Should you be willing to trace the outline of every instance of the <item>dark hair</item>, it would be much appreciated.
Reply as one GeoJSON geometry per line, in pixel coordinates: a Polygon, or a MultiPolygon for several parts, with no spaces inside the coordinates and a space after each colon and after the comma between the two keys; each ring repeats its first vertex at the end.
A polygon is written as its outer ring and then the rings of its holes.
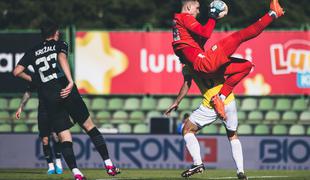
{"type": "Polygon", "coordinates": [[[50,20],[48,20],[44,21],[41,25],[40,30],[41,28],[41,34],[42,38],[44,38],[45,39],[50,37],[54,35],[59,28],[58,23],[57,25],[54,21],[50,20]]]}

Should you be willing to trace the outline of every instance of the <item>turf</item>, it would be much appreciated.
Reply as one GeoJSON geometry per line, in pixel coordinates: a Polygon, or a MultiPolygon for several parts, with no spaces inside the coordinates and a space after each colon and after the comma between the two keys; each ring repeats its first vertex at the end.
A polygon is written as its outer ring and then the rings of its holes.
{"type": "MultiPolygon", "coordinates": [[[[143,170],[123,169],[121,174],[116,177],[110,177],[106,175],[104,170],[94,169],[82,169],[83,173],[86,175],[88,180],[100,180],[115,179],[113,180],[122,179],[128,179],[132,180],[136,179],[143,180],[141,179],[152,180],[180,180],[185,179],[180,177],[181,170],[148,170],[150,169],[143,170]]],[[[69,180],[73,179],[71,174],[67,169],[63,175],[45,175],[46,169],[0,169],[0,180],[69,180]]],[[[251,171],[247,171],[247,176],[251,179],[257,179],[261,180],[265,179],[276,180],[310,180],[310,171],[280,171],[276,170],[272,171],[251,171]]],[[[214,180],[219,179],[223,180],[236,179],[235,172],[234,170],[208,170],[202,174],[198,174],[188,179],[196,180],[205,179],[214,180]]]]}

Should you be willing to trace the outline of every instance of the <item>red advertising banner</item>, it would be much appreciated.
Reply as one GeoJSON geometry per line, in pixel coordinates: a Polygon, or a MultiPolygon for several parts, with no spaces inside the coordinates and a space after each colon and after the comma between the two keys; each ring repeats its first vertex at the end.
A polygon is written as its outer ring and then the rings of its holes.
{"type": "MultiPolygon", "coordinates": [[[[75,76],[79,89],[82,93],[99,94],[177,94],[183,81],[182,72],[182,66],[174,54],[171,45],[173,35],[169,32],[115,32],[89,31],[87,32],[78,32],[76,36],[76,67],[75,76]]],[[[234,55],[251,61],[255,64],[255,68],[234,90],[235,94],[250,95],[298,94],[310,94],[310,31],[269,31],[263,33],[256,38],[242,44],[234,55]]],[[[215,32],[206,44],[207,48],[228,35],[233,32],[215,32]]],[[[198,88],[193,86],[190,93],[199,94],[198,88]]]]}

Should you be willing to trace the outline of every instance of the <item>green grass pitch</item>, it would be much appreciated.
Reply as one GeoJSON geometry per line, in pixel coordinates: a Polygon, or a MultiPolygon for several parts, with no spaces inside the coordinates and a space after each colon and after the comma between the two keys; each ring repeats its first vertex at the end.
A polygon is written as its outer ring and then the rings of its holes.
{"type": "MultiPolygon", "coordinates": [[[[110,177],[106,175],[104,170],[94,169],[81,169],[86,176],[88,180],[106,180],[110,179],[119,180],[124,180],[128,179],[132,180],[136,179],[143,180],[143,179],[150,180],[180,180],[185,179],[180,177],[181,170],[151,170],[147,169],[143,170],[123,169],[121,175],[114,177],[110,177]]],[[[61,175],[45,175],[46,169],[0,169],[0,180],[69,180],[73,179],[71,173],[67,170],[61,175]]],[[[255,179],[262,180],[266,179],[275,180],[310,180],[310,171],[292,171],[288,170],[286,171],[282,170],[264,171],[249,170],[246,173],[249,178],[255,180],[255,179]]],[[[210,180],[226,180],[237,179],[234,170],[207,170],[202,174],[198,174],[191,177],[188,179],[197,180],[203,179],[210,180]]]]}

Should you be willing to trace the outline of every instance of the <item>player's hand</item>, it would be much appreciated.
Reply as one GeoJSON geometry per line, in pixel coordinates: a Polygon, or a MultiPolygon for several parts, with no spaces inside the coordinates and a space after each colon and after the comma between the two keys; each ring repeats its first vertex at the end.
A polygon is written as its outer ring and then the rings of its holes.
{"type": "Polygon", "coordinates": [[[23,109],[19,108],[18,109],[15,114],[15,118],[18,119],[20,119],[20,117],[22,110],[23,109]]]}
{"type": "Polygon", "coordinates": [[[60,96],[63,98],[67,98],[71,92],[74,85],[74,84],[75,83],[71,82],[65,87],[67,88],[62,89],[60,93],[60,96]]]}
{"type": "Polygon", "coordinates": [[[165,112],[164,115],[169,116],[170,116],[170,113],[174,110],[175,112],[178,108],[178,103],[175,102],[175,103],[170,106],[165,112]]]}

